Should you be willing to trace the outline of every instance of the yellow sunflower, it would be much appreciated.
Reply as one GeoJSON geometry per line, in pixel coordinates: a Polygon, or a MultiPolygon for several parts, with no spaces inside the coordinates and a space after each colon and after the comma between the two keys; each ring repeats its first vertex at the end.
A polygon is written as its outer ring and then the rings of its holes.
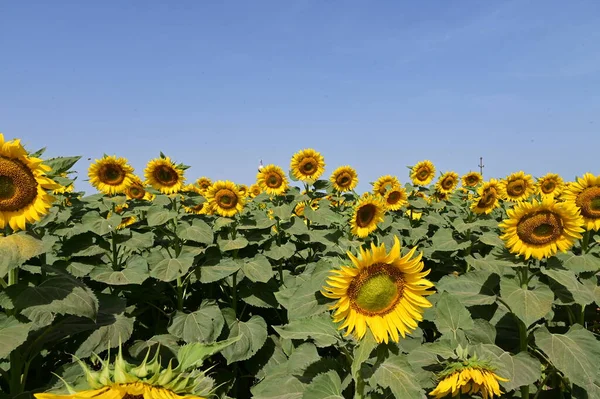
{"type": "Polygon", "coordinates": [[[359,258],[348,252],[352,265],[333,270],[321,292],[327,297],[338,301],[329,308],[335,310],[333,317],[334,322],[343,322],[338,329],[346,329],[346,336],[354,331],[358,340],[362,339],[369,327],[378,343],[391,341],[398,342],[400,335],[404,338],[406,334],[417,328],[417,323],[423,319],[423,309],[433,305],[424,297],[434,293],[428,290],[435,285],[425,278],[430,270],[423,271],[424,265],[420,254],[414,257],[416,248],[411,249],[404,257],[400,251],[401,247],[399,239],[395,235],[394,244],[388,254],[384,244],[380,246],[371,245],[371,250],[360,249],[359,258]]]}
{"type": "Polygon", "coordinates": [[[452,172],[447,172],[442,175],[438,180],[435,186],[435,190],[440,193],[444,194],[448,194],[452,193],[458,184],[459,180],[459,176],[456,172],[450,171],[452,172]]]}
{"type": "Polygon", "coordinates": [[[260,195],[262,191],[260,186],[258,184],[254,184],[249,187],[249,193],[250,197],[254,198],[259,195],[260,195]]]}
{"type": "Polygon", "coordinates": [[[383,221],[383,218],[385,210],[385,204],[381,198],[370,194],[369,195],[358,200],[357,204],[355,206],[353,216],[351,222],[351,233],[361,238],[366,237],[377,228],[377,224],[383,221]]]}
{"type": "Polygon", "coordinates": [[[503,197],[503,186],[497,179],[491,179],[478,188],[477,192],[478,196],[473,199],[473,203],[471,205],[471,210],[477,214],[489,214],[500,205],[499,199],[503,197]]]}
{"type": "Polygon", "coordinates": [[[385,175],[378,178],[373,184],[373,193],[382,196],[384,196],[387,190],[391,189],[391,188],[400,186],[400,183],[397,177],[389,175],[385,175]]]}
{"type": "Polygon", "coordinates": [[[169,157],[161,157],[152,160],[148,163],[144,173],[148,185],[164,194],[171,194],[179,192],[183,188],[185,179],[183,169],[173,163],[169,157]]]}
{"type": "MultiPolygon", "coordinates": [[[[65,186],[64,187],[61,183],[59,188],[53,190],[53,194],[63,194],[70,193],[74,191],[74,185],[75,184],[71,183],[65,186]]],[[[60,177],[66,178],[69,176],[65,173],[61,173],[60,177]]]]}
{"type": "Polygon", "coordinates": [[[241,196],[246,197],[249,195],[248,187],[244,184],[239,184],[237,185],[238,191],[239,191],[241,196]]]}
{"type": "Polygon", "coordinates": [[[435,396],[435,399],[440,399],[450,395],[454,397],[460,394],[469,394],[467,395],[479,394],[484,398],[493,399],[496,394],[499,398],[502,393],[498,381],[506,382],[510,380],[501,377],[495,374],[493,370],[482,367],[460,367],[454,369],[449,372],[442,374],[441,379],[437,386],[429,395],[435,396]]]}
{"type": "Polygon", "coordinates": [[[432,162],[426,160],[419,162],[413,166],[411,170],[410,177],[414,185],[419,185],[424,186],[429,184],[434,178],[436,169],[432,162]]]}
{"type": "Polygon", "coordinates": [[[288,183],[287,178],[281,168],[275,165],[270,164],[265,166],[258,172],[257,177],[257,183],[262,190],[263,191],[270,195],[280,195],[285,193],[288,188],[288,183]]]}
{"type": "Polygon", "coordinates": [[[294,177],[301,181],[308,183],[314,183],[323,174],[325,165],[323,156],[318,152],[313,149],[305,149],[295,153],[291,160],[290,168],[294,177]]]}
{"type": "Polygon", "coordinates": [[[508,218],[498,225],[505,233],[501,236],[510,252],[522,255],[527,259],[531,257],[541,259],[555,255],[559,250],[565,252],[572,247],[577,239],[582,238],[583,227],[583,219],[575,205],[567,202],[557,203],[551,198],[547,198],[542,201],[522,202],[518,204],[512,209],[507,210],[508,218]]]}
{"type": "Polygon", "coordinates": [[[556,198],[562,193],[564,186],[564,182],[561,176],[557,174],[549,173],[539,178],[538,178],[536,183],[537,193],[542,197],[551,196],[556,198]]]}
{"type": "Polygon", "coordinates": [[[105,194],[112,195],[122,193],[132,182],[134,176],[133,173],[134,169],[130,166],[125,158],[118,158],[115,156],[105,156],[103,158],[95,160],[90,166],[88,170],[88,175],[90,180],[90,184],[105,194]]]}
{"type": "Polygon", "coordinates": [[[62,187],[44,175],[52,169],[43,163],[41,159],[30,157],[18,139],[5,142],[4,137],[0,132],[0,229],[4,229],[8,225],[13,231],[25,230],[27,223],[33,223],[40,220],[47,213],[54,199],[46,190],[55,190],[62,187]]]}
{"type": "Polygon", "coordinates": [[[295,207],[294,208],[294,214],[298,216],[304,216],[304,211],[306,206],[306,202],[304,201],[297,203],[295,207]]]}
{"type": "Polygon", "coordinates": [[[385,192],[384,197],[383,196],[387,209],[394,211],[401,209],[400,208],[408,203],[408,197],[405,189],[399,186],[395,186],[385,192]]]}
{"type": "Polygon", "coordinates": [[[464,187],[470,187],[472,188],[478,186],[481,182],[482,184],[483,179],[482,175],[478,172],[470,172],[464,175],[463,175],[461,179],[463,188],[464,187]]]}
{"type": "Polygon", "coordinates": [[[422,216],[422,212],[417,211],[413,209],[408,209],[405,213],[410,219],[415,220],[420,220],[422,216]]]}
{"type": "Polygon", "coordinates": [[[216,181],[206,193],[206,198],[213,212],[214,212],[221,216],[227,217],[231,217],[242,211],[246,200],[241,195],[235,184],[229,181],[216,181]]]}
{"type": "Polygon", "coordinates": [[[200,215],[206,214],[210,214],[210,207],[208,203],[209,202],[203,202],[196,205],[190,206],[183,206],[184,210],[188,213],[200,215]]]}
{"type": "Polygon", "coordinates": [[[519,171],[508,176],[501,182],[503,187],[503,194],[507,200],[515,202],[525,201],[533,194],[535,186],[531,175],[526,175],[523,171],[519,171]]]}
{"type": "Polygon", "coordinates": [[[320,198],[315,198],[310,201],[310,208],[315,211],[318,210],[320,205],[319,202],[322,199],[320,198]]]}
{"type": "Polygon", "coordinates": [[[155,196],[145,190],[144,184],[138,176],[134,176],[132,180],[132,184],[127,187],[125,191],[126,197],[130,200],[136,199],[137,200],[152,200],[155,196]]]}
{"type": "Polygon", "coordinates": [[[126,216],[122,218],[121,223],[117,226],[117,230],[120,230],[133,224],[137,221],[137,220],[136,216],[132,215],[130,216],[126,216]]]}
{"type": "Polygon", "coordinates": [[[564,200],[574,205],[579,209],[584,221],[584,227],[589,231],[593,230],[598,231],[600,228],[600,175],[596,176],[590,173],[585,173],[582,178],[577,178],[577,182],[571,182],[560,197],[564,200]]]}
{"type": "Polygon", "coordinates": [[[208,177],[201,177],[196,180],[196,184],[200,189],[202,193],[206,192],[206,190],[208,190],[212,184],[211,178],[210,180],[208,177]]]}
{"type": "Polygon", "coordinates": [[[334,189],[340,192],[344,192],[351,191],[357,186],[358,182],[357,174],[356,170],[349,166],[341,166],[334,171],[331,176],[330,179],[333,185],[334,189]]]}

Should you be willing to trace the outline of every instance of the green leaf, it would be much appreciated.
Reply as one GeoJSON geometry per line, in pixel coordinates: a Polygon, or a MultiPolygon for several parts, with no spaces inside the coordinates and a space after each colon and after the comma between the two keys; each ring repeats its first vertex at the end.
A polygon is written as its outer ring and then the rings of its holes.
{"type": "Polygon", "coordinates": [[[342,395],[341,381],[339,376],[335,370],[331,370],[326,373],[317,375],[311,382],[304,392],[303,398],[308,399],[345,399],[342,395]]]}
{"type": "Polygon", "coordinates": [[[370,356],[373,351],[378,345],[374,338],[374,337],[370,330],[367,330],[367,332],[363,338],[354,349],[353,354],[353,359],[351,367],[351,373],[355,381],[356,381],[359,375],[359,372],[363,363],[370,358],[370,356]]]}
{"type": "Polygon", "coordinates": [[[564,269],[552,269],[542,268],[541,272],[555,281],[562,286],[564,286],[572,297],[572,300],[577,303],[583,305],[587,305],[595,301],[595,296],[593,291],[579,281],[575,273],[570,270],[564,269]]]}
{"type": "Polygon", "coordinates": [[[81,157],[82,156],[74,156],[70,157],[60,157],[52,158],[44,160],[44,164],[48,166],[52,169],[51,174],[54,175],[59,175],[66,172],[70,170],[81,157]]]}
{"type": "Polygon", "coordinates": [[[20,266],[28,260],[43,253],[44,253],[44,245],[42,241],[25,234],[14,234],[6,237],[0,237],[0,277],[6,276],[10,270],[12,270],[20,266]]]}
{"type": "Polygon", "coordinates": [[[592,254],[576,255],[569,253],[559,253],[555,256],[562,261],[565,268],[572,271],[576,273],[589,272],[596,272],[600,271],[600,258],[592,254]]]}
{"type": "Polygon", "coordinates": [[[264,255],[258,254],[254,258],[245,260],[242,266],[242,270],[244,273],[244,275],[254,282],[268,282],[273,275],[272,267],[268,259],[264,255]]]}
{"type": "Polygon", "coordinates": [[[215,265],[207,266],[203,266],[199,268],[200,272],[200,282],[205,284],[221,280],[234,273],[241,269],[244,260],[239,259],[225,258],[215,265]]]}
{"type": "Polygon", "coordinates": [[[425,398],[425,394],[420,386],[413,370],[405,356],[391,356],[378,366],[369,381],[371,386],[379,385],[379,386],[390,389],[396,398],[425,398]]]}
{"type": "Polygon", "coordinates": [[[240,337],[237,341],[223,350],[222,354],[225,358],[228,364],[249,359],[255,355],[264,344],[267,338],[267,324],[261,316],[253,315],[246,323],[236,319],[233,309],[228,308],[223,311],[226,320],[230,330],[228,338],[240,337]]]}
{"type": "Polygon", "coordinates": [[[466,242],[458,243],[452,236],[452,231],[448,229],[440,229],[431,237],[432,245],[434,252],[451,252],[459,250],[464,249],[470,246],[470,242],[466,242]]]}
{"type": "Polygon", "coordinates": [[[486,320],[482,319],[474,319],[474,328],[469,330],[465,330],[465,334],[469,342],[471,343],[494,344],[496,337],[496,328],[486,320]]]}
{"type": "Polygon", "coordinates": [[[151,270],[150,275],[155,278],[162,281],[169,282],[174,280],[186,274],[192,266],[194,261],[194,257],[183,257],[179,258],[170,258],[164,259],[154,266],[151,270]]]}
{"type": "Polygon", "coordinates": [[[206,300],[201,303],[200,308],[196,311],[191,313],[177,312],[170,327],[168,328],[168,332],[182,339],[187,343],[198,342],[210,343],[215,341],[221,332],[224,325],[224,319],[220,309],[214,301],[210,300],[206,300]]]}
{"type": "Polygon", "coordinates": [[[177,217],[177,212],[171,211],[156,205],[154,205],[148,210],[147,215],[147,222],[149,227],[159,226],[163,225],[168,222],[168,221],[177,217]]]}
{"type": "Polygon", "coordinates": [[[339,336],[336,326],[333,322],[330,314],[323,314],[308,318],[295,320],[284,326],[272,326],[282,338],[293,339],[312,339],[317,347],[328,347],[338,342],[339,336]]]}
{"type": "Polygon", "coordinates": [[[179,232],[179,236],[181,239],[188,240],[208,245],[213,243],[213,233],[211,227],[207,223],[200,219],[194,219],[191,226],[186,227],[179,232]]]}
{"type": "Polygon", "coordinates": [[[454,339],[457,339],[457,333],[459,329],[468,330],[474,328],[474,323],[469,312],[457,297],[452,295],[447,292],[442,292],[435,306],[435,317],[434,322],[441,334],[452,333],[454,339]]]}
{"type": "Polygon", "coordinates": [[[304,211],[304,215],[307,219],[316,224],[324,225],[328,226],[334,223],[342,223],[343,220],[341,215],[338,214],[330,209],[326,207],[319,207],[316,211],[309,207],[311,206],[306,206],[304,211]]]}
{"type": "Polygon", "coordinates": [[[8,317],[4,314],[0,314],[0,342],[2,343],[0,346],[0,359],[8,358],[11,352],[17,348],[26,341],[30,330],[32,326],[32,323],[22,323],[13,317],[8,317]]]}
{"type": "Polygon", "coordinates": [[[521,352],[513,356],[506,352],[504,352],[498,359],[502,364],[502,368],[496,372],[499,376],[510,379],[508,380],[510,381],[501,383],[507,392],[516,389],[521,386],[528,386],[540,380],[541,374],[541,364],[538,359],[535,358],[525,352],[521,352]]]}
{"type": "Polygon", "coordinates": [[[229,239],[219,239],[217,240],[219,247],[222,251],[228,251],[245,248],[249,244],[247,239],[243,237],[239,237],[233,240],[229,239]]]}
{"type": "Polygon", "coordinates": [[[490,232],[485,232],[477,239],[481,242],[487,245],[489,245],[495,247],[501,247],[505,245],[505,243],[499,237],[496,233],[490,232]]]}
{"type": "Polygon", "coordinates": [[[90,274],[91,278],[96,281],[103,282],[110,285],[117,285],[140,284],[144,282],[149,277],[148,270],[148,265],[146,260],[140,256],[131,256],[127,261],[124,268],[117,272],[107,265],[97,266],[90,274]]]}
{"type": "Polygon", "coordinates": [[[500,281],[501,297],[510,307],[512,311],[520,320],[524,322],[526,326],[529,326],[550,312],[552,308],[552,304],[555,296],[548,286],[541,284],[536,284],[536,280],[532,279],[529,284],[534,287],[531,289],[521,287],[516,279],[504,278],[500,281]]]}
{"type": "Polygon", "coordinates": [[[270,258],[276,260],[287,259],[293,256],[296,250],[296,246],[293,243],[289,242],[288,243],[281,245],[272,244],[271,248],[267,251],[265,251],[265,255],[270,258]]]}
{"type": "Polygon", "coordinates": [[[593,384],[599,378],[598,360],[600,357],[600,341],[597,340],[593,333],[578,325],[573,325],[566,334],[552,334],[544,327],[535,331],[534,335],[537,346],[546,354],[554,366],[558,369],[572,382],[583,387],[593,384]]]}
{"type": "Polygon", "coordinates": [[[208,344],[200,343],[197,342],[184,345],[180,348],[177,354],[178,364],[178,369],[181,371],[187,370],[191,368],[199,368],[207,358],[229,347],[240,340],[242,336],[235,336],[235,337],[225,340],[208,344]]]}
{"type": "Polygon", "coordinates": [[[120,224],[122,220],[120,216],[116,214],[112,214],[110,218],[106,218],[102,216],[96,211],[92,211],[84,214],[81,220],[82,232],[86,231],[90,231],[96,234],[101,236],[109,233],[113,231],[116,231],[116,227],[120,224]]]}
{"type": "Polygon", "coordinates": [[[500,279],[497,274],[486,271],[473,271],[457,277],[453,275],[448,275],[441,278],[436,287],[440,291],[446,291],[457,297],[465,306],[482,305],[488,305],[496,302],[496,290],[500,279]]]}
{"type": "Polygon", "coordinates": [[[174,357],[180,349],[178,342],[178,338],[170,334],[159,334],[161,335],[156,335],[149,339],[144,341],[140,340],[136,341],[129,349],[129,353],[136,358],[143,358],[148,350],[157,349],[161,351],[168,351],[168,357],[174,357]]]}
{"type": "Polygon", "coordinates": [[[140,233],[138,232],[131,232],[131,236],[121,244],[126,248],[133,251],[136,250],[151,248],[154,244],[154,240],[155,236],[153,232],[140,233]]]}
{"type": "Polygon", "coordinates": [[[133,332],[134,318],[125,316],[124,314],[119,314],[114,316],[114,320],[111,324],[102,326],[95,331],[80,345],[75,354],[78,358],[85,358],[90,356],[94,353],[99,353],[109,348],[114,348],[118,346],[120,342],[126,342],[131,336],[133,332]]]}
{"type": "Polygon", "coordinates": [[[282,220],[287,220],[291,218],[293,209],[294,209],[294,206],[290,204],[284,204],[282,205],[273,207],[272,209],[273,213],[273,216],[282,220]]]}

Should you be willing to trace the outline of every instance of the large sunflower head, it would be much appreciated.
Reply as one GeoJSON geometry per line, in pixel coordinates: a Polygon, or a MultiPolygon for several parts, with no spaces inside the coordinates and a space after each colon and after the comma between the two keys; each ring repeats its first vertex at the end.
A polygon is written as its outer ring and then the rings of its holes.
{"type": "Polygon", "coordinates": [[[445,194],[449,194],[454,191],[457,185],[459,180],[459,176],[456,172],[450,171],[452,172],[447,172],[442,175],[439,179],[435,186],[435,190],[440,193],[445,194]]]}
{"type": "Polygon", "coordinates": [[[242,211],[245,203],[245,198],[243,197],[234,183],[229,181],[216,181],[206,193],[206,198],[212,210],[220,216],[231,217],[242,211]]]}
{"type": "Polygon", "coordinates": [[[400,183],[397,177],[389,175],[385,175],[378,178],[373,184],[373,190],[374,194],[378,195],[383,196],[385,195],[386,191],[394,187],[400,186],[400,183]]]}
{"type": "Polygon", "coordinates": [[[330,179],[333,185],[334,189],[340,192],[344,192],[351,191],[357,186],[358,182],[357,173],[355,169],[349,166],[341,166],[334,171],[331,176],[330,179]]]}
{"type": "Polygon", "coordinates": [[[212,184],[212,180],[207,177],[203,177],[205,176],[201,177],[196,180],[196,184],[200,189],[202,193],[206,192],[210,187],[212,184]]]}
{"type": "Polygon", "coordinates": [[[261,194],[262,192],[260,185],[259,185],[256,183],[250,186],[248,191],[250,196],[250,197],[254,198],[261,194]]]}
{"type": "Polygon", "coordinates": [[[325,296],[338,301],[330,307],[335,310],[333,316],[334,322],[343,322],[338,329],[346,329],[345,335],[355,332],[357,339],[363,339],[368,327],[378,343],[391,341],[397,342],[408,333],[417,328],[417,323],[422,320],[423,309],[433,305],[424,297],[433,293],[427,290],[435,285],[425,278],[429,274],[429,270],[423,271],[424,265],[421,260],[422,254],[415,256],[416,247],[409,251],[405,256],[401,255],[399,238],[394,237],[394,244],[389,253],[386,250],[385,245],[377,246],[373,243],[370,250],[361,249],[358,258],[348,251],[352,265],[333,270],[321,292],[325,296]]]}
{"type": "Polygon", "coordinates": [[[465,187],[475,187],[479,185],[483,180],[482,175],[478,172],[470,172],[462,176],[461,181],[462,179],[462,186],[465,187]]]}
{"type": "Polygon", "coordinates": [[[4,229],[8,225],[13,231],[25,230],[27,223],[33,223],[41,219],[48,211],[54,199],[46,190],[56,190],[62,186],[45,176],[52,169],[42,163],[41,159],[30,157],[18,139],[5,142],[4,137],[0,132],[0,229],[4,229]]]}
{"type": "Polygon", "coordinates": [[[173,163],[169,157],[162,157],[151,160],[147,165],[144,174],[147,181],[147,184],[158,190],[164,194],[171,194],[179,192],[183,188],[185,179],[184,176],[184,171],[182,167],[173,163]]]}
{"type": "Polygon", "coordinates": [[[505,198],[510,201],[518,202],[527,200],[533,193],[535,186],[531,175],[526,175],[523,171],[519,171],[508,176],[502,181],[505,198]]]}
{"type": "Polygon", "coordinates": [[[257,183],[262,190],[263,191],[270,195],[280,195],[285,193],[288,188],[288,183],[286,175],[280,167],[272,164],[263,167],[257,174],[257,183]]]}
{"type": "Polygon", "coordinates": [[[419,162],[411,168],[410,177],[414,185],[418,185],[425,186],[429,184],[434,178],[436,169],[432,162],[428,160],[423,161],[419,162]]]}
{"type": "Polygon", "coordinates": [[[377,228],[377,224],[383,221],[385,210],[385,205],[381,197],[372,195],[369,194],[358,200],[355,206],[351,222],[351,233],[361,238],[366,237],[377,228]]]}
{"type": "Polygon", "coordinates": [[[325,165],[323,156],[318,152],[313,149],[305,149],[295,153],[291,160],[290,168],[294,177],[301,181],[308,183],[314,183],[323,174],[325,165]]]}
{"type": "Polygon", "coordinates": [[[498,381],[506,382],[510,381],[495,374],[495,368],[490,367],[484,363],[480,365],[475,362],[474,366],[466,362],[462,361],[449,365],[438,377],[440,380],[435,389],[429,393],[436,399],[441,399],[450,395],[455,396],[460,393],[470,395],[479,394],[484,398],[493,399],[496,394],[499,398],[502,393],[498,381]]]}
{"type": "Polygon", "coordinates": [[[542,201],[522,202],[507,211],[508,218],[498,225],[504,233],[501,237],[506,243],[507,248],[512,252],[524,256],[527,260],[531,257],[541,259],[552,256],[559,251],[565,252],[572,247],[575,241],[581,237],[583,221],[578,209],[572,204],[567,202],[557,203],[551,198],[547,198],[542,201]]]}
{"type": "Polygon", "coordinates": [[[402,187],[396,186],[386,191],[383,197],[387,208],[389,210],[395,211],[400,209],[400,208],[408,203],[408,196],[406,190],[402,187]]]}
{"type": "Polygon", "coordinates": [[[563,190],[564,186],[564,182],[561,176],[553,173],[549,173],[539,178],[538,177],[536,184],[537,192],[542,198],[547,196],[551,196],[556,198],[560,195],[563,190]]]}
{"type": "Polygon", "coordinates": [[[584,221],[586,230],[600,230],[600,175],[596,176],[590,173],[585,173],[582,178],[577,178],[577,182],[571,182],[561,196],[562,199],[574,205],[579,209],[584,221]]]}
{"type": "Polygon", "coordinates": [[[127,187],[132,183],[134,177],[133,173],[134,169],[130,166],[125,158],[118,158],[115,156],[108,156],[106,155],[102,158],[97,160],[91,164],[88,170],[88,175],[90,179],[90,184],[105,194],[112,195],[124,192],[127,187]]]}
{"type": "Polygon", "coordinates": [[[503,196],[503,186],[497,179],[491,179],[487,182],[483,183],[483,185],[478,188],[477,192],[478,196],[473,199],[473,203],[471,205],[471,209],[474,213],[481,214],[489,214],[500,205],[500,200],[503,196]]]}

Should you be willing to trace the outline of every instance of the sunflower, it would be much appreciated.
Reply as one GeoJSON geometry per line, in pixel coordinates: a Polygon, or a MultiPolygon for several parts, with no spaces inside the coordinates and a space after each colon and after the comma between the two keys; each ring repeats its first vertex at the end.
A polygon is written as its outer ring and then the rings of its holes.
{"type": "Polygon", "coordinates": [[[323,156],[318,152],[312,149],[305,149],[295,153],[291,160],[290,168],[294,177],[301,181],[308,183],[313,183],[323,174],[325,165],[323,156]]]}
{"type": "Polygon", "coordinates": [[[450,395],[454,397],[460,394],[466,394],[471,395],[480,393],[483,398],[488,398],[493,399],[494,395],[500,396],[502,393],[498,381],[506,382],[510,380],[501,377],[494,373],[493,369],[486,367],[465,367],[460,363],[447,372],[442,373],[440,377],[441,379],[437,386],[429,395],[435,396],[435,399],[440,399],[450,395]]]}
{"type": "Polygon", "coordinates": [[[490,181],[484,183],[477,191],[478,196],[473,199],[473,203],[471,205],[471,210],[477,214],[489,214],[491,211],[499,206],[499,200],[503,195],[503,188],[501,183],[495,179],[490,179],[490,181]]]}
{"type": "Polygon", "coordinates": [[[183,206],[184,209],[187,213],[201,215],[206,214],[210,214],[210,207],[208,203],[209,202],[204,202],[191,206],[183,206]]]}
{"type": "Polygon", "coordinates": [[[537,179],[536,186],[537,192],[542,198],[547,196],[551,196],[556,198],[560,195],[563,190],[564,186],[564,182],[561,176],[557,174],[549,173],[537,179]]]}
{"type": "Polygon", "coordinates": [[[212,210],[220,216],[231,217],[240,212],[241,212],[244,206],[245,200],[241,195],[235,184],[229,181],[216,181],[206,193],[206,198],[212,210]]]}
{"type": "Polygon", "coordinates": [[[306,202],[304,201],[297,203],[294,208],[294,214],[298,216],[304,216],[304,211],[306,206],[306,202]]]}
{"type": "Polygon", "coordinates": [[[498,225],[505,232],[501,237],[506,243],[507,248],[513,253],[524,255],[526,260],[532,257],[542,259],[556,254],[558,250],[565,252],[572,247],[575,241],[582,237],[581,233],[585,230],[581,227],[584,223],[577,207],[571,203],[557,203],[551,198],[547,198],[542,201],[523,202],[518,204],[512,209],[507,210],[508,218],[498,225]]]}
{"type": "Polygon", "coordinates": [[[464,187],[471,187],[471,188],[475,187],[481,183],[482,183],[483,179],[482,175],[478,172],[470,172],[464,175],[463,175],[461,179],[463,188],[464,187]]]}
{"type": "Polygon", "coordinates": [[[414,185],[420,185],[424,186],[429,184],[433,179],[435,175],[435,166],[428,160],[419,162],[413,166],[411,170],[410,177],[414,185]]]}
{"type": "Polygon", "coordinates": [[[5,142],[4,137],[0,132],[0,229],[4,229],[7,224],[13,231],[25,230],[26,224],[41,220],[42,216],[48,213],[54,199],[46,190],[55,190],[62,187],[44,175],[52,169],[43,163],[41,159],[29,156],[18,139],[5,142]]]}
{"type": "Polygon", "coordinates": [[[330,180],[332,182],[334,189],[340,192],[344,192],[351,191],[357,186],[358,182],[357,173],[355,169],[349,166],[341,166],[336,169],[331,175],[330,180]]]}
{"type": "Polygon", "coordinates": [[[384,244],[377,246],[372,242],[370,250],[360,249],[360,254],[358,258],[348,251],[348,255],[353,264],[332,270],[321,293],[327,297],[338,301],[329,308],[335,310],[333,317],[334,322],[343,322],[338,329],[346,329],[346,336],[354,331],[358,340],[362,339],[369,327],[378,343],[391,341],[398,342],[400,334],[404,339],[406,334],[417,328],[417,322],[423,320],[423,309],[433,305],[424,297],[434,293],[427,290],[435,285],[425,278],[430,270],[423,271],[424,265],[421,259],[422,253],[414,257],[416,247],[409,251],[407,255],[401,257],[399,237],[394,236],[394,244],[388,254],[384,244]]]}
{"type": "Polygon", "coordinates": [[[381,196],[384,196],[387,190],[396,187],[400,186],[400,183],[397,177],[389,175],[385,175],[378,178],[373,184],[373,190],[374,194],[377,194],[381,196]]]}
{"type": "Polygon", "coordinates": [[[130,166],[125,158],[118,158],[115,156],[109,156],[105,155],[103,158],[95,160],[90,166],[88,170],[88,175],[90,179],[90,184],[105,194],[112,195],[124,192],[127,187],[132,183],[134,169],[130,166]]]}
{"type": "Polygon", "coordinates": [[[148,185],[164,194],[173,194],[179,192],[184,186],[184,170],[179,166],[174,164],[169,157],[161,157],[151,160],[147,165],[144,174],[148,185]]]}
{"type": "Polygon", "coordinates": [[[507,176],[502,182],[505,199],[516,202],[525,201],[534,193],[534,184],[531,175],[526,175],[524,172],[520,171],[507,176]]]}
{"type": "Polygon", "coordinates": [[[446,201],[448,201],[450,197],[450,193],[444,192],[442,192],[435,190],[432,196],[437,202],[446,201]]]}
{"type": "Polygon", "coordinates": [[[247,186],[244,184],[239,184],[237,185],[238,191],[239,191],[241,196],[246,197],[249,195],[248,186],[247,186]]]}
{"type": "Polygon", "coordinates": [[[585,173],[582,178],[577,178],[577,182],[571,182],[563,193],[561,198],[579,208],[581,214],[584,220],[584,227],[589,231],[593,230],[598,231],[600,228],[600,175],[596,176],[590,173],[585,173]]]}
{"type": "Polygon", "coordinates": [[[248,192],[249,190],[249,196],[253,198],[254,198],[261,194],[262,192],[261,187],[257,184],[253,184],[249,187],[248,192]]]}
{"type": "Polygon", "coordinates": [[[410,219],[415,220],[420,220],[422,216],[422,212],[417,211],[413,209],[408,209],[405,213],[410,219]]]}
{"type": "Polygon", "coordinates": [[[137,220],[136,216],[132,215],[130,216],[126,216],[122,218],[121,222],[117,227],[116,229],[119,230],[123,229],[135,223],[137,220]]]}
{"type": "Polygon", "coordinates": [[[315,198],[310,201],[310,208],[314,211],[318,210],[320,205],[319,202],[322,199],[320,198],[315,198]]]}
{"type": "Polygon", "coordinates": [[[383,217],[385,210],[385,204],[381,198],[373,195],[369,195],[360,199],[355,206],[353,216],[351,222],[351,233],[361,238],[366,237],[377,228],[377,224],[383,221],[383,217]]]}
{"type": "Polygon", "coordinates": [[[275,165],[270,164],[265,166],[258,172],[257,177],[257,183],[262,190],[263,191],[270,195],[280,195],[286,192],[288,186],[288,182],[286,177],[282,169],[275,165]]]}
{"type": "MultiPolygon", "coordinates": [[[[53,190],[53,194],[63,194],[70,193],[74,191],[74,185],[75,184],[71,183],[65,186],[61,184],[59,188],[53,190]]],[[[61,173],[59,177],[68,178],[68,175],[65,173],[61,173]]]]}
{"type": "Polygon", "coordinates": [[[201,192],[205,193],[207,189],[208,190],[212,184],[211,178],[210,180],[209,178],[204,176],[199,178],[196,181],[196,185],[200,188],[201,192]]]}
{"type": "Polygon", "coordinates": [[[408,198],[405,188],[398,186],[396,186],[388,190],[387,190],[383,197],[387,208],[389,210],[395,211],[400,209],[403,206],[408,203],[408,198]]]}
{"type": "Polygon", "coordinates": [[[456,172],[450,171],[452,172],[447,172],[442,175],[438,180],[435,186],[435,190],[440,193],[445,194],[449,194],[454,191],[457,185],[459,180],[459,176],[456,172]]]}

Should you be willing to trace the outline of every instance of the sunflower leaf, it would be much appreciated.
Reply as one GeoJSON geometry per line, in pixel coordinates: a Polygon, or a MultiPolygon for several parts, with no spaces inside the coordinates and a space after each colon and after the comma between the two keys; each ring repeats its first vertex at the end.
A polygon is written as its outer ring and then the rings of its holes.
{"type": "Polygon", "coordinates": [[[419,385],[414,371],[405,356],[391,356],[382,363],[377,366],[369,382],[373,386],[378,385],[385,388],[389,388],[396,398],[425,398],[425,394],[423,390],[419,385]]]}
{"type": "Polygon", "coordinates": [[[500,278],[497,274],[486,271],[473,271],[457,277],[453,275],[448,275],[441,278],[436,287],[440,291],[446,291],[456,296],[465,306],[482,305],[488,305],[494,303],[496,300],[497,291],[500,278]]]}
{"type": "Polygon", "coordinates": [[[225,322],[221,311],[216,303],[211,300],[204,300],[201,304],[200,308],[196,311],[191,313],[177,312],[173,319],[171,326],[168,327],[168,332],[188,343],[197,342],[210,343],[215,341],[221,332],[225,322]]]}
{"type": "Polygon", "coordinates": [[[0,359],[8,358],[10,353],[26,341],[29,332],[32,326],[32,323],[22,323],[13,317],[8,317],[0,312],[0,342],[3,342],[0,346],[0,359]]]}
{"type": "Polygon", "coordinates": [[[554,294],[548,286],[537,282],[536,279],[532,279],[529,284],[533,289],[521,287],[516,279],[504,278],[500,282],[500,287],[501,297],[511,309],[515,316],[525,323],[527,327],[546,315],[551,311],[554,298],[554,294]]]}
{"type": "Polygon", "coordinates": [[[303,319],[297,319],[284,326],[272,326],[282,338],[293,339],[312,339],[317,347],[327,347],[332,345],[339,341],[339,333],[329,314],[323,314],[303,319]]]}
{"type": "Polygon", "coordinates": [[[178,258],[167,258],[162,260],[152,267],[150,274],[152,277],[162,281],[169,282],[174,280],[184,275],[192,266],[194,261],[193,257],[185,256],[178,258]]]}
{"type": "Polygon", "coordinates": [[[469,312],[458,297],[446,292],[442,292],[435,305],[435,318],[434,322],[438,329],[442,334],[451,333],[455,340],[458,338],[457,333],[459,329],[468,330],[474,328],[474,323],[469,312]]]}
{"type": "Polygon", "coordinates": [[[202,220],[198,219],[194,219],[191,225],[183,229],[179,232],[179,236],[181,239],[188,240],[208,245],[213,243],[213,233],[211,227],[207,223],[202,220]]]}
{"type": "Polygon", "coordinates": [[[267,325],[264,319],[260,316],[252,316],[248,321],[244,322],[236,319],[233,309],[228,308],[223,310],[224,316],[228,325],[230,330],[228,338],[233,338],[238,337],[237,341],[223,350],[222,353],[228,364],[249,359],[255,355],[264,344],[267,338],[267,325]]]}
{"type": "Polygon", "coordinates": [[[338,374],[334,369],[327,372],[317,375],[311,382],[304,392],[303,398],[308,399],[345,399],[342,395],[342,383],[338,374]]]}
{"type": "Polygon", "coordinates": [[[269,261],[265,256],[261,254],[257,254],[254,258],[246,259],[242,265],[242,270],[245,276],[253,282],[261,282],[266,283],[272,278],[273,274],[273,270],[271,265],[269,261]]]}
{"type": "Polygon", "coordinates": [[[180,371],[200,367],[207,358],[215,354],[224,350],[237,342],[242,338],[241,335],[237,335],[237,336],[220,341],[208,344],[195,342],[196,343],[190,343],[182,346],[177,353],[178,367],[180,371]]]}
{"type": "Polygon", "coordinates": [[[90,274],[91,278],[96,281],[103,282],[110,285],[117,285],[140,284],[144,282],[149,277],[148,268],[148,264],[146,260],[140,256],[135,255],[129,258],[121,271],[117,271],[106,265],[96,266],[90,274]]]}

